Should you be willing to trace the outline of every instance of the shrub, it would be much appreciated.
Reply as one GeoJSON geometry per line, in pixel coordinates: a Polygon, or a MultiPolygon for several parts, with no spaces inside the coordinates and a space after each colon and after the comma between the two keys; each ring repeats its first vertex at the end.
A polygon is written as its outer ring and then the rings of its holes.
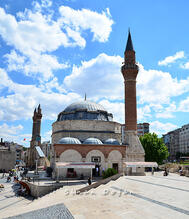
{"type": "Polygon", "coordinates": [[[118,173],[117,172],[114,168],[108,168],[107,170],[102,173],[102,176],[104,179],[114,175],[118,173]]]}

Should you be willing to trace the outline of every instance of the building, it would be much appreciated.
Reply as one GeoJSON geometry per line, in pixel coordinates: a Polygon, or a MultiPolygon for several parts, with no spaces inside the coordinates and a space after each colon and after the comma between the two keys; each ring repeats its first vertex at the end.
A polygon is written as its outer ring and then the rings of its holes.
{"type": "Polygon", "coordinates": [[[189,153],[189,124],[185,124],[187,125],[183,125],[182,127],[172,131],[168,132],[168,133],[163,135],[164,142],[168,149],[170,156],[169,154],[169,159],[171,160],[175,160],[176,158],[177,153],[181,153],[184,154],[189,153]]]}
{"type": "Polygon", "coordinates": [[[50,141],[44,141],[43,143],[42,141],[41,148],[44,154],[47,158],[50,158],[51,146],[51,145],[50,141]]]}
{"type": "Polygon", "coordinates": [[[189,153],[189,124],[185,124],[187,125],[183,125],[180,129],[179,136],[179,152],[181,153],[185,153],[183,154],[189,153]]]}
{"type": "Polygon", "coordinates": [[[1,137],[0,148],[0,170],[1,170],[5,169],[7,171],[14,168],[16,163],[17,154],[16,153],[15,146],[14,142],[4,142],[2,138],[1,137]]]}
{"type": "MultiPolygon", "coordinates": [[[[54,170],[54,176],[59,178],[62,177],[69,176],[73,177],[82,175],[86,176],[90,176],[90,169],[84,169],[84,164],[95,163],[95,168],[93,168],[93,175],[101,175],[102,171],[110,167],[116,169],[119,173],[123,171],[123,164],[127,161],[144,161],[144,150],[137,135],[137,120],[136,97],[136,79],[138,72],[138,67],[135,61],[135,52],[133,48],[130,32],[129,33],[125,53],[124,65],[122,66],[121,71],[123,75],[125,84],[125,118],[126,125],[124,139],[121,138],[121,124],[117,122],[113,121],[113,117],[112,113],[107,111],[104,107],[99,104],[86,100],[74,103],[66,107],[63,111],[58,114],[57,119],[52,125],[52,139],[51,162],[51,166],[54,170]],[[69,163],[69,167],[64,169],[65,163],[69,163]],[[73,169],[73,164],[75,165],[73,169]]],[[[144,169],[136,167],[133,171],[135,175],[144,175],[144,169]]]]}
{"type": "Polygon", "coordinates": [[[138,123],[137,126],[137,134],[139,137],[145,135],[143,134],[149,133],[149,123],[138,123]]]}
{"type": "MultiPolygon", "coordinates": [[[[138,137],[142,136],[147,133],[149,133],[149,123],[138,123],[137,126],[137,133],[138,137]]],[[[121,127],[122,139],[122,143],[125,137],[124,133],[125,135],[125,124],[122,124],[121,127]]]]}
{"type": "MultiPolygon", "coordinates": [[[[85,99],[84,101],[73,103],[67,107],[58,116],[57,121],[53,123],[52,128],[52,136],[53,152],[51,162],[51,166],[55,167],[56,163],[61,162],[93,162],[97,165],[93,171],[93,175],[97,174],[95,170],[98,168],[98,174],[101,174],[103,169],[104,170],[110,167],[114,167],[118,172],[122,171],[122,163],[125,158],[126,146],[121,144],[121,127],[120,123],[114,122],[112,114],[107,112],[104,107],[100,105],[85,99]]],[[[70,175],[74,172],[78,175],[84,174],[85,175],[90,175],[90,169],[84,170],[79,168],[76,170],[70,169],[62,169],[59,175],[64,177],[70,175]]]]}

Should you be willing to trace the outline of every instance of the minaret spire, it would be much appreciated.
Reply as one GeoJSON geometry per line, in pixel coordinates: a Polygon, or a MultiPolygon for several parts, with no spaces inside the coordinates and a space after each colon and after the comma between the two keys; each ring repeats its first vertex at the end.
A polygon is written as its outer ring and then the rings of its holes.
{"type": "Polygon", "coordinates": [[[128,32],[128,37],[126,47],[125,52],[128,51],[134,51],[132,40],[130,30],[130,28],[128,32]]]}
{"type": "Polygon", "coordinates": [[[85,96],[84,100],[86,101],[86,94],[85,92],[85,96]]]}

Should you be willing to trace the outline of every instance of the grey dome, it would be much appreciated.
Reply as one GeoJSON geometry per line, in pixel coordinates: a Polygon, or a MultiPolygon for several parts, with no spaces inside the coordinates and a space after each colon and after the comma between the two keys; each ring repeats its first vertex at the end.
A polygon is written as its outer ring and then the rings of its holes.
{"type": "Polygon", "coordinates": [[[82,143],[85,144],[103,144],[99,139],[95,138],[88,138],[82,143]]]}
{"type": "Polygon", "coordinates": [[[119,141],[115,139],[111,138],[107,139],[104,143],[106,144],[115,145],[120,145],[119,141]]]}
{"type": "Polygon", "coordinates": [[[103,111],[107,112],[106,111],[102,105],[89,101],[79,101],[81,102],[77,102],[73,103],[67,107],[65,108],[64,112],[71,112],[79,110],[95,111],[103,111]]]}
{"type": "Polygon", "coordinates": [[[81,144],[80,140],[76,138],[70,137],[63,137],[65,138],[61,138],[58,143],[61,144],[81,144]]]}
{"type": "Polygon", "coordinates": [[[99,104],[90,101],[84,100],[86,101],[82,101],[73,103],[67,107],[66,106],[65,110],[60,113],[59,113],[57,121],[70,120],[95,120],[108,121],[112,121],[113,119],[113,115],[105,110],[104,107],[99,104]]]}

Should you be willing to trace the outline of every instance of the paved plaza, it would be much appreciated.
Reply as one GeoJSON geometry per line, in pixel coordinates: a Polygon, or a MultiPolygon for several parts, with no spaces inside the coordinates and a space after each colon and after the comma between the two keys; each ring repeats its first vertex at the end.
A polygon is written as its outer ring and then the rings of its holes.
{"type": "Polygon", "coordinates": [[[64,204],[73,216],[75,219],[100,218],[111,219],[116,218],[139,219],[143,218],[148,219],[156,218],[163,219],[175,218],[182,219],[189,218],[189,178],[180,176],[176,174],[171,174],[165,178],[162,172],[157,172],[153,177],[150,173],[145,176],[124,176],[115,181],[112,181],[95,189],[90,190],[89,192],[78,195],[75,194],[76,189],[81,188],[82,185],[78,185],[66,186],[36,200],[25,200],[22,198],[18,197],[17,204],[15,197],[6,197],[2,190],[0,193],[0,218],[4,218],[12,216],[24,214],[30,212],[40,209],[60,204],[64,204]],[[12,199],[15,203],[9,205],[12,199]]]}

